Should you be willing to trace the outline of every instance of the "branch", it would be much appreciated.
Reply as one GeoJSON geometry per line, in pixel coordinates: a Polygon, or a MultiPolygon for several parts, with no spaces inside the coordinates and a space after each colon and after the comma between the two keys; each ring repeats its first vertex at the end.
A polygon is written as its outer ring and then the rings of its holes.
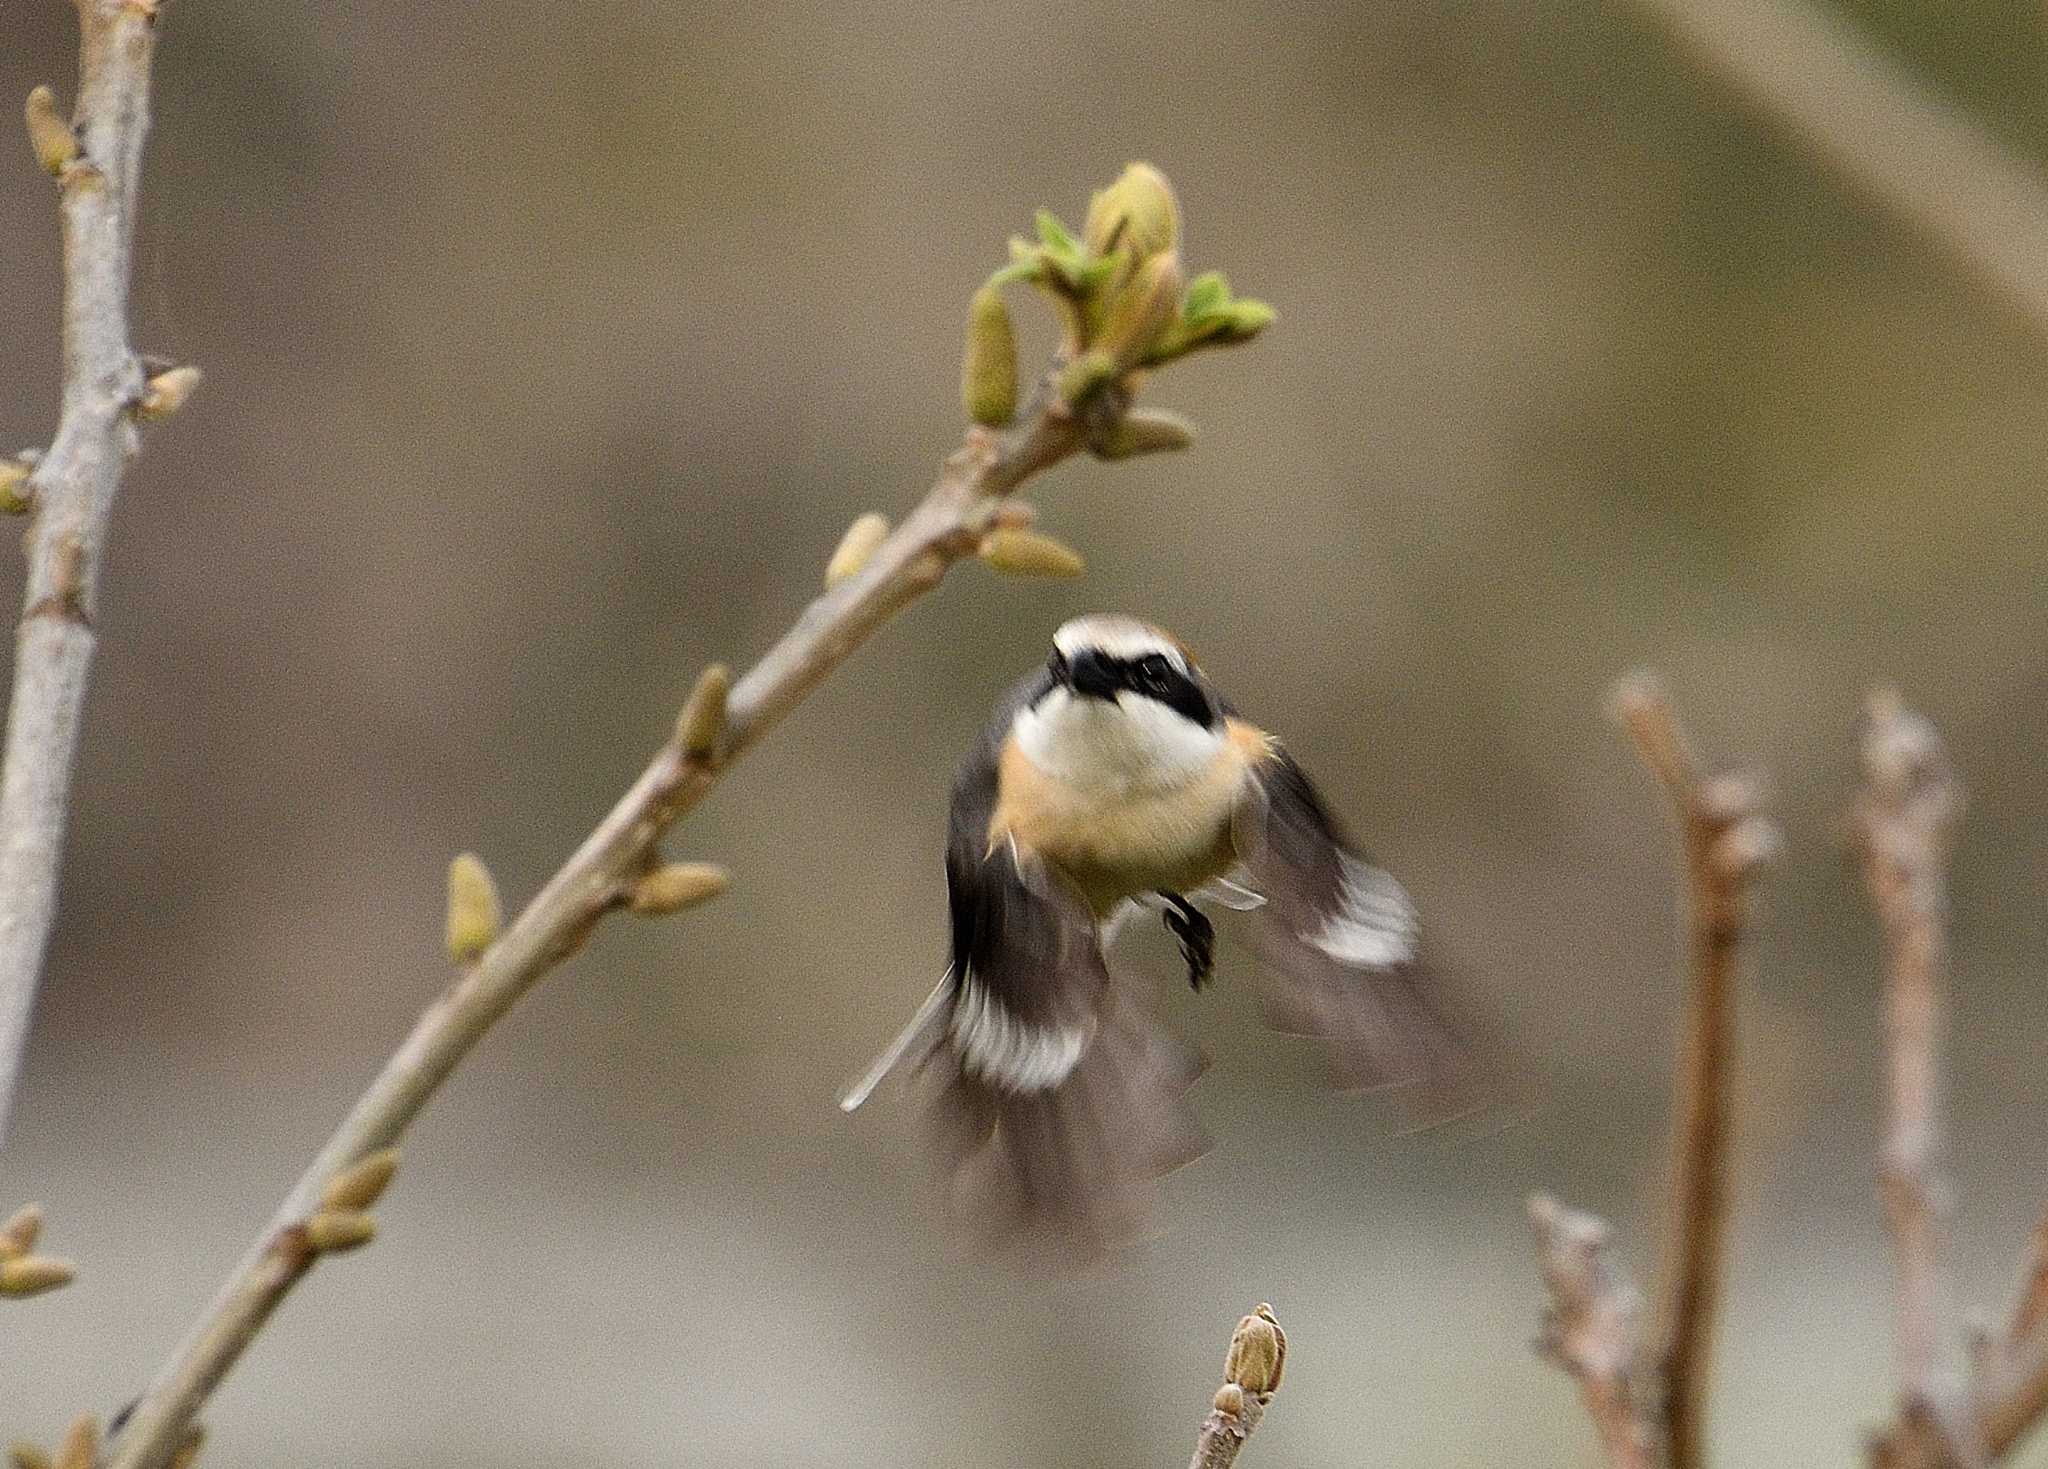
{"type": "Polygon", "coordinates": [[[1029,532],[1030,508],[1005,499],[1020,483],[1084,447],[1107,459],[1186,445],[1185,430],[1132,447],[1130,433],[1158,419],[1129,413],[1136,373],[1196,349],[1248,341],[1273,319],[1264,303],[1232,297],[1219,275],[1199,278],[1183,290],[1177,249],[1178,206],[1163,175],[1134,164],[1093,199],[1083,240],[1042,211],[1040,247],[1013,240],[1011,261],[974,298],[965,353],[963,401],[974,424],[928,494],[898,529],[882,538],[872,516],[856,522],[828,567],[828,588],[746,676],[728,688],[723,668],[706,669],[674,732],[614,808],[501,935],[496,890],[475,858],[457,858],[450,871],[449,949],[465,970],[452,989],[428,1008],[287,1197],[251,1251],[147,1390],[113,1444],[106,1469],[163,1469],[205,1400],[320,1252],[298,1248],[295,1233],[317,1221],[322,1194],[377,1150],[390,1148],[466,1054],[535,982],[578,950],[604,915],[623,908],[647,914],[670,913],[719,891],[724,873],[702,864],[660,864],[658,846],[670,826],[705,798],[721,775],[890,617],[938,585],[953,562],[979,554],[999,571],[1070,575],[1079,560],[1052,539],[1029,532]],[[998,286],[1027,280],[1051,296],[1069,324],[1066,346],[1018,416],[1013,338],[998,286]]]}
{"type": "Polygon", "coordinates": [[[1947,102],[1923,89],[1892,60],[1846,25],[1824,18],[1825,0],[1814,6],[1770,0],[1635,0],[1752,103],[1849,180],[1863,194],[1907,223],[1976,281],[2018,308],[2037,330],[2048,331],[2048,187],[2037,169],[2010,153],[1947,102]]]}
{"type": "Polygon", "coordinates": [[[1288,1342],[1269,1305],[1263,1303],[1237,1323],[1226,1357],[1225,1380],[1213,1399],[1212,1408],[1201,1426],[1189,1469],[1230,1469],[1244,1444],[1256,1430],[1281,1383],[1288,1342]]]}
{"type": "Polygon", "coordinates": [[[1636,744],[1642,760],[1668,791],[1680,833],[1685,873],[1691,977],[1682,1056],[1675,1083],[1668,1232],[1658,1308],[1663,1437],[1673,1469],[1697,1469],[1704,1461],[1703,1427],[1728,1210],[1726,1175],[1730,1129],[1737,950],[1746,924],[1748,886],[1780,845],[1776,828],[1760,814],[1761,794],[1755,779],[1736,776],[1702,778],[1664,693],[1653,677],[1639,673],[1621,681],[1612,698],[1613,711],[1636,744]]]}
{"type": "Polygon", "coordinates": [[[1948,1465],[1976,1463],[1977,1438],[1971,1399],[1958,1391],[1940,1365],[1940,1345],[1950,1326],[1949,1293],[1942,1260],[1951,1190],[1942,1174],[1939,1049],[1943,1021],[1941,983],[1946,960],[1946,868],[1963,799],[1939,735],[1929,722],[1905,709],[1895,691],[1876,690],[1868,698],[1861,747],[1864,784],[1854,811],[1855,838],[1870,896],[1883,932],[1887,1059],[1886,1132],[1880,1167],[1880,1187],[1897,1263],[1896,1351],[1900,1401],[1898,1419],[1872,1446],[1872,1462],[1881,1465],[1948,1465]]]}
{"type": "Polygon", "coordinates": [[[1539,1267],[1550,1298],[1536,1347],[1575,1379],[1611,1469],[1652,1469],[1657,1463],[1654,1431],[1636,1388],[1641,1296],[1623,1264],[1611,1255],[1612,1228],[1598,1217],[1569,1209],[1550,1196],[1539,1194],[1528,1200],[1528,1213],[1537,1238],[1539,1267]]]}
{"type": "Polygon", "coordinates": [[[47,87],[29,96],[26,119],[37,158],[58,181],[63,280],[61,413],[55,440],[33,463],[0,463],[5,509],[35,511],[0,784],[0,1145],[4,1143],[41,966],[54,918],[68,791],[95,637],[94,626],[104,540],[126,462],[139,448],[138,420],[174,412],[198,380],[195,368],[174,368],[149,380],[128,339],[127,306],[142,149],[147,129],[156,0],[78,0],[81,30],[80,84],[73,123],[64,122],[47,87]]]}
{"type": "Polygon", "coordinates": [[[2048,1214],[2042,1215],[2030,1235],[2012,1308],[2000,1334],[1982,1346],[1975,1362],[1973,1396],[1980,1448],[1986,1461],[1997,1460],[2023,1440],[2048,1406],[2048,1214]]]}
{"type": "Polygon", "coordinates": [[[1002,500],[1019,483],[1081,447],[1084,429],[1047,394],[1022,424],[1000,434],[977,428],[906,522],[883,542],[861,570],[813,602],[789,632],[731,689],[721,730],[692,753],[682,732],[657,752],[626,794],[503,934],[485,947],[451,990],[428,1008],[284,1201],[263,1237],[155,1380],[115,1441],[107,1469],[160,1469],[203,1402],[312,1262],[312,1254],[281,1246],[308,1216],[327,1181],[366,1155],[394,1144],[463,1057],[535,982],[578,950],[602,916],[628,903],[666,829],[705,798],[724,771],[893,614],[938,585],[951,563],[975,553],[984,535],[1021,509],[1002,500]]]}

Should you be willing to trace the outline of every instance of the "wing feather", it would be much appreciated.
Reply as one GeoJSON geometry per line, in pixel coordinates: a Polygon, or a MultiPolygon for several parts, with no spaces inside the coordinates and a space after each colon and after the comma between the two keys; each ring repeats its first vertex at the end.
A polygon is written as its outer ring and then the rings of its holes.
{"type": "Polygon", "coordinates": [[[1422,953],[1420,924],[1412,901],[1396,879],[1367,860],[1349,843],[1307,775],[1288,753],[1278,749],[1260,765],[1234,821],[1234,843],[1252,886],[1267,899],[1252,921],[1254,947],[1271,974],[1263,1002],[1275,1028],[1323,1040],[1337,1084],[1349,1088],[1411,1087],[1424,1114],[1441,1115],[1468,1109],[1480,1100],[1472,1042],[1422,953]]]}

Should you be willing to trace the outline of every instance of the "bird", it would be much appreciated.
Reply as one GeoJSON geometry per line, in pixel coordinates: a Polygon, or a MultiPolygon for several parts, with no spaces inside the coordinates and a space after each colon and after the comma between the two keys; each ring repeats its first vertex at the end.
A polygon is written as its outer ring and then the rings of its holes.
{"type": "Polygon", "coordinates": [[[945,862],[952,962],[918,1013],[840,1103],[850,1113],[906,1060],[927,1080],[933,1139],[952,1212],[991,1244],[1034,1237],[1068,1258],[1103,1256],[1143,1229],[1155,1180],[1204,1152],[1209,1144],[1185,1097],[1206,1062],[1165,1028],[1107,964],[1109,940],[1136,913],[1156,911],[1178,941],[1190,984],[1199,992],[1215,972],[1216,937],[1209,906],[1246,913],[1250,947],[1266,972],[1263,1007],[1275,1028],[1321,1040],[1337,1084],[1349,1090],[1404,1086],[1431,1116],[1466,1111],[1475,1092],[1475,1049],[1442,984],[1422,959],[1417,909],[1403,886],[1353,845],[1300,765],[1278,737],[1244,719],[1216,690],[1185,644],[1159,627],[1125,614],[1092,613],[1059,626],[1047,661],[1003,696],[961,767],[952,790],[945,862]]]}

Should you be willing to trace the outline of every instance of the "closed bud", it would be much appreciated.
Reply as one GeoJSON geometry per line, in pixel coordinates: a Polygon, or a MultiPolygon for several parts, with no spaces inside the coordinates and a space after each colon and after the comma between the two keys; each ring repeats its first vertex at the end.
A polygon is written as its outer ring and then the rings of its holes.
{"type": "Polygon", "coordinates": [[[664,916],[697,905],[721,894],[729,887],[730,877],[725,869],[715,864],[692,862],[667,863],[642,877],[635,885],[627,902],[632,912],[645,916],[664,916]]]}
{"type": "Polygon", "coordinates": [[[33,507],[33,497],[29,487],[29,482],[32,471],[30,466],[14,460],[0,460],[0,513],[24,513],[33,507]]]}
{"type": "Polygon", "coordinates": [[[1070,362],[1059,372],[1057,390],[1062,401],[1070,408],[1075,408],[1117,376],[1120,367],[1112,354],[1096,349],[1085,353],[1070,362]]]}
{"type": "Polygon", "coordinates": [[[34,1246],[40,1235],[44,1220],[42,1208],[37,1204],[31,1203],[20,1207],[0,1228],[0,1259],[17,1257],[28,1253],[34,1246]]]}
{"type": "Polygon", "coordinates": [[[1216,339],[1231,344],[1248,341],[1273,323],[1277,314],[1268,303],[1254,299],[1237,299],[1223,309],[1224,324],[1216,339]]]}
{"type": "Polygon", "coordinates": [[[368,1214],[357,1210],[324,1208],[314,1213],[305,1223],[306,1244],[317,1254],[346,1252],[360,1247],[372,1241],[376,1233],[375,1220],[368,1214]]]}
{"type": "Polygon", "coordinates": [[[148,379],[144,392],[135,409],[137,416],[145,421],[159,421],[176,414],[202,380],[202,371],[195,366],[185,365],[171,368],[148,379]]]}
{"type": "Polygon", "coordinates": [[[98,1456],[100,1434],[97,1421],[88,1414],[75,1421],[60,1445],[54,1460],[53,1469],[92,1469],[98,1456]]]}
{"type": "Polygon", "coordinates": [[[1227,1418],[1237,1419],[1243,1416],[1245,1404],[1244,1389],[1235,1383],[1226,1383],[1218,1389],[1213,1399],[1212,1406],[1215,1412],[1227,1418]]]}
{"type": "Polygon", "coordinates": [[[446,946],[451,960],[464,966],[475,961],[497,938],[503,918],[495,883],[480,857],[466,851],[453,859],[449,867],[446,925],[446,946]]]}
{"type": "Polygon", "coordinates": [[[708,760],[715,751],[725,725],[728,698],[732,681],[729,668],[721,663],[713,663],[702,671],[678,719],[677,740],[685,756],[697,760],[708,760]]]}
{"type": "Polygon", "coordinates": [[[398,1148],[387,1148],[367,1155],[331,1178],[322,1193],[323,1209],[366,1210],[380,1199],[396,1172],[400,1156],[398,1148]]]}
{"type": "Polygon", "coordinates": [[[8,1463],[11,1469],[54,1469],[50,1456],[37,1445],[24,1441],[16,1441],[8,1447],[8,1463]]]}
{"type": "Polygon", "coordinates": [[[1085,574],[1085,563],[1079,554],[1059,540],[1032,530],[1020,528],[998,528],[984,537],[978,548],[978,556],[995,570],[1011,575],[1070,578],[1085,574]]]}
{"type": "Polygon", "coordinates": [[[1179,451],[1190,447],[1194,440],[1193,425],[1182,416],[1162,410],[1132,409],[1090,442],[1091,449],[1098,457],[1108,460],[1126,459],[1148,454],[1179,451]]]}
{"type": "Polygon", "coordinates": [[[40,166],[53,176],[60,175],[80,154],[80,144],[69,123],[61,116],[52,89],[46,85],[37,85],[27,96],[24,112],[27,129],[33,152],[40,166]]]}
{"type": "Polygon", "coordinates": [[[970,421],[988,426],[1001,426],[1011,421],[1016,411],[1018,391],[1017,351],[1012,319],[998,287],[984,284],[971,298],[962,370],[962,401],[970,421]]]}
{"type": "Polygon", "coordinates": [[[888,535],[891,527],[887,517],[877,512],[869,512],[858,517],[850,524],[828,562],[824,580],[828,589],[836,586],[852,577],[864,568],[888,535]]]}
{"type": "Polygon", "coordinates": [[[1261,1304],[1254,1313],[1241,1319],[1232,1338],[1226,1360],[1225,1375],[1227,1380],[1240,1386],[1248,1393],[1264,1395],[1274,1392],[1280,1385],[1286,1350],[1286,1340],[1268,1304],[1261,1304]]]}
{"type": "Polygon", "coordinates": [[[67,1285],[75,1278],[76,1270],[70,1262],[52,1257],[23,1255],[0,1261],[0,1296],[15,1297],[28,1297],[67,1285]]]}
{"type": "Polygon", "coordinates": [[[1178,239],[1178,206],[1170,184],[1160,171],[1147,163],[1133,162],[1113,184],[1093,196],[1084,227],[1084,239],[1090,251],[1098,256],[1124,250],[1140,261],[1160,252],[1173,249],[1178,239]]]}
{"type": "Polygon", "coordinates": [[[1093,346],[1111,355],[1121,371],[1145,361],[1179,313],[1184,278],[1178,254],[1170,250],[1152,256],[1112,298],[1093,346]]]}

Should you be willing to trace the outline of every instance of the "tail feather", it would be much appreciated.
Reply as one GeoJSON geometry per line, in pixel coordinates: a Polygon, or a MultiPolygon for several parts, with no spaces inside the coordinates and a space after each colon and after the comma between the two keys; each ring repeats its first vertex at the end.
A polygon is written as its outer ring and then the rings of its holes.
{"type": "Polygon", "coordinates": [[[943,1039],[928,1053],[927,1068],[935,1078],[930,1125],[947,1182],[949,1209],[977,1241],[999,1250],[1023,1244],[1075,1265],[1094,1259],[1134,1236],[1143,1226],[1157,1178],[1204,1153],[1209,1145],[1184,1097],[1203,1067],[1202,1059],[1113,992],[1105,994],[1092,1040],[1073,1070],[1055,1087],[1033,1091],[1002,1090],[963,1070],[943,1039]]]}

